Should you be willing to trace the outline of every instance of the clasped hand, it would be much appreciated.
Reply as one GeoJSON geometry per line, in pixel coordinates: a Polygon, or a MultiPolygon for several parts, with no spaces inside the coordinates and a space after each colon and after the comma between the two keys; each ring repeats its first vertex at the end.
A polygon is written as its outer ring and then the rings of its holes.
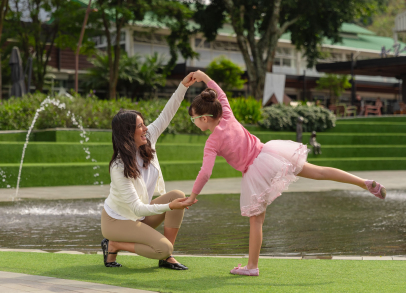
{"type": "Polygon", "coordinates": [[[192,200],[189,198],[180,198],[173,200],[169,205],[169,207],[171,210],[176,209],[188,209],[188,207],[194,204],[199,200],[196,199],[192,200]]]}

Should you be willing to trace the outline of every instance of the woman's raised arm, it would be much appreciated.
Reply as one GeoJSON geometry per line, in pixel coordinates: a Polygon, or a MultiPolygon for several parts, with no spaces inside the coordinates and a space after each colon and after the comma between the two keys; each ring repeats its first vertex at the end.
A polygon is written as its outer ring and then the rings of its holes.
{"type": "Polygon", "coordinates": [[[188,88],[190,86],[196,81],[193,78],[193,72],[187,75],[180,84],[175,92],[172,96],[168,101],[163,110],[155,121],[148,125],[148,131],[150,135],[150,139],[153,144],[157,141],[158,138],[167,127],[179,108],[181,103],[188,88]]]}

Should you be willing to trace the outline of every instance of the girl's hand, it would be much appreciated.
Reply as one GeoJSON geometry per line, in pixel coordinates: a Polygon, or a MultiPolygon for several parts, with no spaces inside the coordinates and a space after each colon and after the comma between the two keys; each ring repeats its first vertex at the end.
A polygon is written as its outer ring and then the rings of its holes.
{"type": "Polygon", "coordinates": [[[197,202],[197,199],[191,198],[192,197],[187,197],[185,201],[184,202],[185,204],[189,204],[191,205],[197,202]]]}
{"type": "Polygon", "coordinates": [[[187,203],[192,204],[193,202],[193,205],[196,201],[197,194],[194,194],[193,192],[189,195],[191,196],[185,199],[188,199],[184,202],[187,203]]]}
{"type": "Polygon", "coordinates": [[[176,209],[188,209],[188,207],[192,205],[198,201],[198,200],[195,199],[195,200],[191,202],[186,200],[190,199],[188,198],[180,198],[173,200],[169,205],[169,206],[171,210],[176,209]]]}
{"type": "Polygon", "coordinates": [[[197,81],[193,78],[194,72],[192,72],[190,73],[183,79],[182,84],[186,87],[188,87],[195,83],[197,81]]]}
{"type": "Polygon", "coordinates": [[[198,82],[204,81],[203,82],[207,83],[211,80],[209,76],[203,72],[199,70],[195,71],[197,72],[194,72],[193,78],[198,82]]]}

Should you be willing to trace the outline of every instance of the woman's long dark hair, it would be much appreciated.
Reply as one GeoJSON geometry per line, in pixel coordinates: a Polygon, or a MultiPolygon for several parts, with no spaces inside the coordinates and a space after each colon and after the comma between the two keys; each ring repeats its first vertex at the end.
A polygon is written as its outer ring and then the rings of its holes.
{"type": "Polygon", "coordinates": [[[118,157],[124,163],[124,176],[127,178],[132,178],[136,179],[140,174],[136,161],[137,149],[143,161],[143,166],[144,168],[148,166],[153,158],[155,151],[152,147],[147,132],[147,144],[137,147],[134,140],[134,136],[136,128],[136,120],[139,115],[144,121],[144,119],[141,113],[134,110],[125,110],[121,109],[114,117],[112,121],[112,131],[113,155],[109,165],[109,171],[118,157]]]}

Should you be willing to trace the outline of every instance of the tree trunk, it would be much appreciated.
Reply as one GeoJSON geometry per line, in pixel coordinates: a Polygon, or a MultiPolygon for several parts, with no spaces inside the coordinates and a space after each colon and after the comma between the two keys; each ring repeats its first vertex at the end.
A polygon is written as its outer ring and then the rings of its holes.
{"type": "Polygon", "coordinates": [[[1,55],[1,51],[0,53],[0,102],[2,99],[2,68],[1,55]]]}
{"type": "MultiPolygon", "coordinates": [[[[4,22],[4,18],[5,18],[8,11],[9,6],[8,5],[8,0],[3,0],[1,1],[0,10],[0,41],[2,36],[2,31],[4,22]]],[[[0,102],[2,99],[2,70],[1,53],[1,47],[0,49],[0,102]]]]}

